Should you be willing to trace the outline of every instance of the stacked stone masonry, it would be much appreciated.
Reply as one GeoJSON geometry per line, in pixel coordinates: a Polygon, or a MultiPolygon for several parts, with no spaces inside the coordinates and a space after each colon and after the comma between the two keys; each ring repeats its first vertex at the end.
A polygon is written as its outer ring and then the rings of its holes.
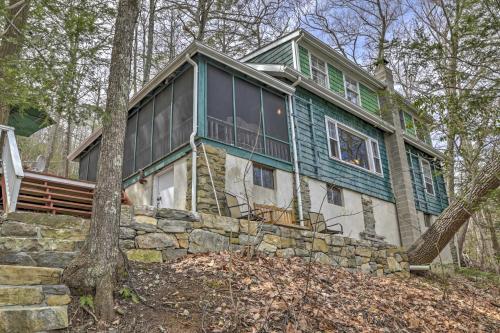
{"type": "Polygon", "coordinates": [[[331,234],[317,233],[302,228],[267,224],[254,221],[243,220],[203,213],[194,214],[190,212],[170,209],[156,209],[152,207],[123,207],[120,231],[120,243],[130,260],[146,262],[161,262],[175,259],[191,253],[214,252],[228,250],[240,250],[246,247],[251,247],[270,256],[285,257],[297,256],[328,264],[379,276],[393,274],[409,276],[409,266],[404,249],[376,241],[358,240],[331,234]]]}

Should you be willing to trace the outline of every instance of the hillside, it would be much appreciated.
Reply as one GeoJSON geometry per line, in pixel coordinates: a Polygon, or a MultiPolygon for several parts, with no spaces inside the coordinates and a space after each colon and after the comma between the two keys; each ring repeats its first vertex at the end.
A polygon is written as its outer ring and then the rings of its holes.
{"type": "MultiPolygon", "coordinates": [[[[118,293],[116,309],[118,314],[111,330],[122,332],[340,332],[463,332],[467,331],[494,332],[500,327],[500,312],[498,280],[494,283],[481,284],[472,282],[460,276],[451,277],[444,282],[436,278],[413,277],[409,279],[394,277],[373,277],[319,264],[308,264],[297,258],[288,259],[261,257],[248,258],[240,254],[223,253],[191,256],[161,265],[131,264],[129,282],[118,293]]],[[[69,316],[71,332],[94,331],[92,316],[79,305],[79,298],[74,298],[69,316]]]]}

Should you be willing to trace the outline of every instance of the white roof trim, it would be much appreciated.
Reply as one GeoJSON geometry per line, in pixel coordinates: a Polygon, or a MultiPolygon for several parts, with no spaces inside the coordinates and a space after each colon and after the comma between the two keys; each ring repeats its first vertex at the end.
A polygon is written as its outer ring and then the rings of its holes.
{"type": "Polygon", "coordinates": [[[432,156],[441,160],[445,160],[445,155],[433,147],[426,143],[424,143],[412,137],[405,133],[403,133],[403,137],[405,142],[432,156]]]}
{"type": "Polygon", "coordinates": [[[282,76],[292,81],[296,81],[300,76],[301,78],[299,85],[336,105],[340,106],[348,112],[387,132],[392,133],[396,130],[394,128],[391,124],[361,108],[361,107],[350,102],[344,98],[321,86],[297,71],[282,65],[258,64],[250,64],[254,68],[265,71],[274,75],[282,76]]]}
{"type": "MultiPolygon", "coordinates": [[[[193,42],[181,53],[161,71],[143,86],[129,101],[128,105],[128,110],[130,110],[145,97],[145,96],[186,62],[186,56],[198,53],[202,54],[219,61],[236,70],[260,81],[286,94],[294,94],[295,88],[265,73],[254,68],[248,64],[242,63],[198,42],[193,42]]],[[[102,133],[102,128],[99,128],[80,144],[67,158],[72,161],[76,159],[86,147],[93,143],[102,133]]]]}
{"type": "Polygon", "coordinates": [[[239,59],[239,61],[244,62],[245,62],[253,58],[274,48],[299,36],[301,32],[300,28],[299,30],[294,31],[283,37],[269,44],[250,53],[239,59]]]}

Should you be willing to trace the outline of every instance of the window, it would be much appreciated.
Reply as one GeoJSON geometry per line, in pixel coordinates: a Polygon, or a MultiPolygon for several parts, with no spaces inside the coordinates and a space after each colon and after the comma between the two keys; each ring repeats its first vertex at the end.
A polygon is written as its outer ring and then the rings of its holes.
{"type": "Polygon", "coordinates": [[[207,69],[207,108],[208,130],[208,137],[230,144],[234,144],[233,101],[233,89],[232,76],[228,73],[216,67],[209,65],[207,69]]]}
{"type": "Polygon", "coordinates": [[[353,103],[359,105],[359,97],[358,86],[357,82],[348,77],[345,77],[346,98],[353,103]]]}
{"type": "Polygon", "coordinates": [[[338,206],[343,206],[342,190],[339,188],[333,185],[329,184],[327,184],[327,202],[338,206]]]}
{"type": "Polygon", "coordinates": [[[422,177],[425,189],[426,192],[431,195],[434,195],[434,187],[433,182],[432,171],[431,166],[429,161],[424,159],[419,160],[421,161],[422,177]]]}
{"type": "Polygon", "coordinates": [[[248,150],[252,150],[260,153],[264,153],[262,124],[261,115],[261,102],[260,89],[259,87],[241,79],[235,78],[235,96],[236,118],[236,128],[237,138],[236,140],[237,146],[248,150]]]}
{"type": "Polygon", "coordinates": [[[427,213],[424,213],[424,224],[426,228],[430,227],[432,223],[431,222],[431,215],[427,213]]]}
{"type": "Polygon", "coordinates": [[[344,125],[341,125],[331,119],[327,118],[326,121],[328,142],[330,157],[336,159],[346,162],[378,174],[382,175],[382,170],[379,146],[378,142],[344,125]]]}
{"type": "Polygon", "coordinates": [[[327,84],[326,63],[318,58],[311,54],[311,72],[313,81],[327,88],[327,84]]]}
{"type": "Polygon", "coordinates": [[[373,158],[374,168],[375,172],[380,174],[382,173],[381,164],[380,154],[378,144],[376,141],[372,140],[371,139],[372,154],[373,158]]]}
{"type": "Polygon", "coordinates": [[[253,166],[253,179],[254,185],[255,185],[271,189],[274,189],[274,170],[254,163],[253,166]]]}

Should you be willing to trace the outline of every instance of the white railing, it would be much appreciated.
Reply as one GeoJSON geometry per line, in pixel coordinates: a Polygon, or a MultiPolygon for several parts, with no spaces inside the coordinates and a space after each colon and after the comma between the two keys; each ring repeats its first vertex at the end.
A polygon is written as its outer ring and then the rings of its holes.
{"type": "Polygon", "coordinates": [[[19,153],[14,132],[14,128],[2,125],[0,125],[0,142],[3,142],[2,153],[1,157],[4,192],[3,194],[5,197],[3,201],[4,205],[3,210],[7,213],[15,211],[19,192],[22,180],[24,176],[21,159],[19,153]]]}

